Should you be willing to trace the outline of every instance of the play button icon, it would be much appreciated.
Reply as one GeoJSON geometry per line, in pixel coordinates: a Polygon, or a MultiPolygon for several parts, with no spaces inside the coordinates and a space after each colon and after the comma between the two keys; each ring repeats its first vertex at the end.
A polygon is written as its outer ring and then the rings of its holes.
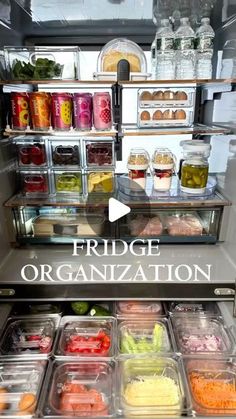
{"type": "Polygon", "coordinates": [[[113,198],[110,198],[109,201],[109,208],[108,206],[109,214],[109,220],[110,222],[114,222],[131,212],[131,211],[130,207],[117,200],[113,198]]]}

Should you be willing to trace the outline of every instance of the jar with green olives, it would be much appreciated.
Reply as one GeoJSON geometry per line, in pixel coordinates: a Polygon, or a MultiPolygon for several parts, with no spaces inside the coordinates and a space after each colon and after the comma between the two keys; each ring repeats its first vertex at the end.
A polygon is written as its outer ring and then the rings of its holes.
{"type": "Polygon", "coordinates": [[[209,169],[208,156],[209,158],[211,148],[210,144],[205,143],[204,141],[197,140],[195,141],[185,141],[181,143],[183,150],[184,159],[181,170],[181,190],[184,192],[194,194],[204,194],[207,185],[209,169]]]}

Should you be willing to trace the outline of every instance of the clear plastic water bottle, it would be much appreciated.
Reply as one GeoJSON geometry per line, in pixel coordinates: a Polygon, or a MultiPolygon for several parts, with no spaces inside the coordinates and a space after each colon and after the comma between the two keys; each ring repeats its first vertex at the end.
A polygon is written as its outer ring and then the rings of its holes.
{"type": "Polygon", "coordinates": [[[201,25],[198,29],[196,33],[197,60],[196,75],[198,79],[212,79],[212,60],[214,48],[214,40],[215,34],[213,29],[210,24],[210,18],[202,18],[201,25]]]}
{"type": "Polygon", "coordinates": [[[161,19],[161,25],[160,29],[156,35],[156,80],[171,80],[175,79],[175,52],[174,48],[175,44],[175,35],[170,24],[168,19],[161,19]]]}
{"type": "Polygon", "coordinates": [[[176,64],[176,79],[194,79],[195,77],[196,56],[196,52],[194,48],[195,46],[195,33],[191,27],[189,22],[189,18],[181,18],[180,21],[181,23],[175,34],[176,59],[177,63],[176,64]]]}
{"type": "Polygon", "coordinates": [[[236,39],[227,40],[223,48],[222,65],[221,71],[220,78],[225,79],[236,78],[236,39]]]}

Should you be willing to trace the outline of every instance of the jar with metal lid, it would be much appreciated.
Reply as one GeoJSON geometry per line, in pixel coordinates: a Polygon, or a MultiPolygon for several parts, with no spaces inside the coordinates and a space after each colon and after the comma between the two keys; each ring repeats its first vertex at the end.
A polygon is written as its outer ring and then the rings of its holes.
{"type": "Polygon", "coordinates": [[[131,189],[140,190],[141,190],[145,189],[146,185],[147,170],[148,170],[150,158],[146,150],[140,148],[133,148],[135,149],[131,149],[129,157],[127,166],[129,179],[131,179],[132,180],[131,185],[131,189]]]}
{"type": "Polygon", "coordinates": [[[181,174],[181,191],[192,194],[204,194],[207,184],[208,178],[209,166],[208,159],[210,155],[211,145],[206,143],[203,141],[193,141],[184,141],[180,144],[183,148],[183,154],[184,160],[182,165],[181,174]]]}
{"type": "Polygon", "coordinates": [[[152,160],[154,190],[159,191],[165,192],[170,190],[172,181],[172,176],[174,172],[175,166],[175,162],[176,158],[168,148],[159,148],[155,150],[152,160]]]}

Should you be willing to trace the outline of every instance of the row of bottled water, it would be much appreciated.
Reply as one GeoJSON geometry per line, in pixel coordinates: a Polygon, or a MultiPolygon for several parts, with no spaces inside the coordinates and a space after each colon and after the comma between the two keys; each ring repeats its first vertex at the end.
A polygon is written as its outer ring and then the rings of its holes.
{"type": "Polygon", "coordinates": [[[215,35],[214,31],[210,25],[210,18],[202,18],[201,25],[195,33],[190,25],[189,18],[181,18],[181,24],[175,33],[173,31],[168,19],[163,19],[151,47],[152,73],[153,79],[161,80],[184,79],[212,79],[212,74],[213,43],[215,35]]]}

